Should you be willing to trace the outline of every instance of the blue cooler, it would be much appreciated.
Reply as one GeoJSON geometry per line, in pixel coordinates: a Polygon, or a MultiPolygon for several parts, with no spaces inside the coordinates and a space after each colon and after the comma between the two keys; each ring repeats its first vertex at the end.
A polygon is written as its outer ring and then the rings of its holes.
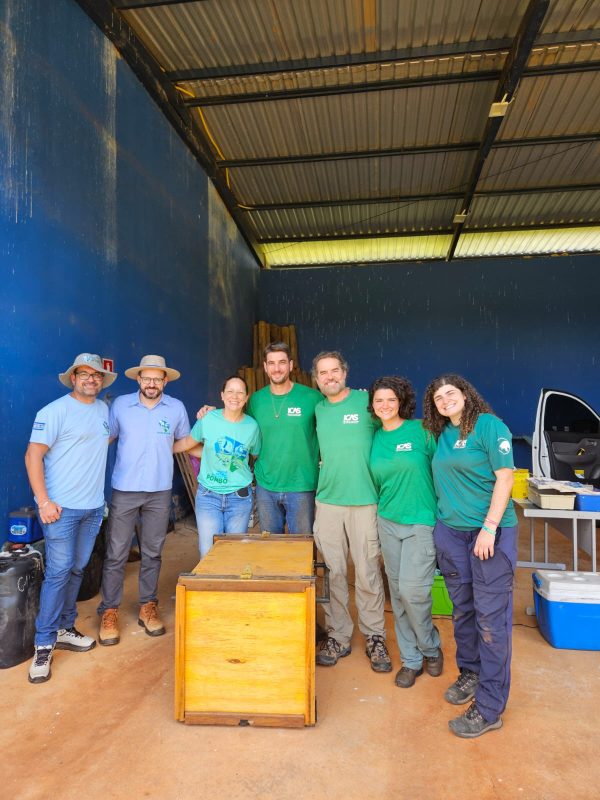
{"type": "Polygon", "coordinates": [[[554,647],[559,649],[600,650],[600,573],[584,572],[569,572],[540,570],[532,573],[535,610],[540,630],[545,639],[554,647]]]}
{"type": "Polygon", "coordinates": [[[577,493],[575,501],[575,510],[590,512],[600,511],[600,491],[592,493],[594,494],[583,494],[577,493]]]}
{"type": "Polygon", "coordinates": [[[9,513],[8,534],[8,540],[12,542],[23,543],[31,543],[39,540],[43,538],[43,531],[37,517],[35,509],[30,507],[24,507],[9,513]]]}

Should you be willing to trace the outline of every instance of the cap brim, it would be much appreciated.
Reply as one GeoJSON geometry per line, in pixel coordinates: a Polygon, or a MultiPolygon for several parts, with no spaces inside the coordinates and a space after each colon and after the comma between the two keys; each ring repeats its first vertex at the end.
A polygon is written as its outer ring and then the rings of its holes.
{"type": "MultiPolygon", "coordinates": [[[[98,370],[99,372],[103,372],[104,376],[102,387],[103,390],[113,384],[119,374],[99,369],[98,370]]],[[[71,375],[77,367],[73,367],[58,376],[60,382],[67,388],[72,389],[73,385],[71,381],[71,375]]]]}

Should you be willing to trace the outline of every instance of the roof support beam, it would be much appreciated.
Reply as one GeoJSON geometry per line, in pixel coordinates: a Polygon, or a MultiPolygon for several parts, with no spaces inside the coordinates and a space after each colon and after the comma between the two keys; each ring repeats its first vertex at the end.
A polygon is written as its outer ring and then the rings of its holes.
{"type": "MultiPolygon", "coordinates": [[[[520,25],[512,47],[506,60],[494,97],[494,103],[510,102],[525,68],[526,63],[548,8],[550,0],[530,0],[529,4],[520,25]]],[[[487,157],[491,150],[503,120],[505,116],[488,116],[485,132],[471,172],[461,209],[461,221],[456,222],[452,239],[446,258],[447,262],[452,259],[472,203],[476,187],[487,157]]]]}
{"type": "MultiPolygon", "coordinates": [[[[247,212],[264,212],[288,210],[295,210],[305,208],[342,208],[365,205],[396,204],[414,203],[422,201],[451,200],[461,199],[464,195],[463,191],[410,195],[401,195],[382,197],[364,197],[347,199],[327,200],[307,200],[296,202],[269,203],[250,205],[244,205],[243,210],[247,212]]],[[[600,192],[600,184],[587,184],[571,185],[565,186],[541,186],[495,190],[483,190],[475,192],[475,197],[480,198],[540,194],[579,192],[589,191],[600,192]]]]}
{"type": "Polygon", "coordinates": [[[79,5],[117,49],[147,90],[183,141],[208,174],[259,265],[261,263],[256,253],[253,240],[250,234],[244,227],[244,220],[236,199],[230,190],[220,169],[215,163],[209,143],[196,121],[192,112],[183,103],[179,92],[165,77],[158,64],[122,16],[116,13],[113,4],[110,0],[75,0],[79,5]]]}
{"type": "MultiPolygon", "coordinates": [[[[501,80],[503,73],[498,70],[483,70],[478,72],[465,72],[447,75],[438,75],[364,82],[341,85],[331,85],[259,92],[213,95],[201,97],[186,97],[184,101],[188,107],[208,107],[311,98],[371,92],[375,92],[436,86],[456,85],[466,83],[492,82],[501,80]]],[[[600,61],[593,61],[568,64],[546,65],[524,69],[522,78],[578,73],[592,71],[597,72],[600,68],[600,61]]]]}
{"type": "Polygon", "coordinates": [[[135,10],[139,9],[169,6],[182,5],[194,2],[203,2],[206,0],[113,0],[113,4],[116,10],[120,11],[125,10],[135,10]]]}
{"type": "MultiPolygon", "coordinates": [[[[467,152],[478,151],[481,146],[480,142],[465,142],[383,149],[374,149],[358,151],[345,151],[289,156],[269,156],[252,159],[233,159],[217,160],[217,166],[224,168],[247,168],[259,166],[283,166],[293,164],[300,164],[347,160],[354,160],[364,158],[379,158],[409,155],[426,155],[438,153],[467,152]]],[[[493,149],[516,147],[587,143],[595,142],[600,140],[600,132],[591,134],[577,134],[553,137],[535,137],[494,141],[493,149]]]]}
{"type": "MultiPolygon", "coordinates": [[[[356,234],[347,233],[341,234],[328,234],[299,237],[262,238],[255,241],[258,245],[277,244],[288,244],[312,242],[317,243],[323,241],[377,239],[404,238],[428,236],[453,235],[455,228],[436,229],[413,231],[402,231],[395,233],[376,232],[356,234]]],[[[543,223],[535,225],[520,225],[489,227],[466,228],[463,233],[470,234],[495,234],[509,232],[523,232],[543,230],[550,230],[600,227],[600,219],[581,222],[563,223],[543,223]]]]}
{"type": "MultiPolygon", "coordinates": [[[[174,82],[213,80],[251,76],[251,77],[287,73],[300,73],[308,71],[345,68],[356,66],[375,66],[389,63],[430,58],[458,57],[479,54],[496,54],[509,50],[512,44],[512,38],[470,42],[463,42],[390,50],[377,53],[360,53],[247,64],[220,65],[215,67],[199,67],[170,71],[166,73],[167,78],[174,82]]],[[[584,31],[564,32],[560,34],[544,34],[535,41],[536,47],[558,44],[584,43],[591,41],[600,41],[600,30],[593,29],[584,31]]]]}

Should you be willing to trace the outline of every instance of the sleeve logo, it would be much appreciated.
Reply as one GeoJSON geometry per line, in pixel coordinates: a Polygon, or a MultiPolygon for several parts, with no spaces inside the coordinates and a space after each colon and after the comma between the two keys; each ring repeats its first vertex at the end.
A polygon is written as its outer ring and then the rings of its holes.
{"type": "Polygon", "coordinates": [[[503,438],[498,438],[498,448],[500,453],[505,455],[511,452],[511,444],[507,439],[503,438]]]}
{"type": "Polygon", "coordinates": [[[35,421],[33,425],[33,430],[44,430],[45,428],[45,422],[35,421]]]}

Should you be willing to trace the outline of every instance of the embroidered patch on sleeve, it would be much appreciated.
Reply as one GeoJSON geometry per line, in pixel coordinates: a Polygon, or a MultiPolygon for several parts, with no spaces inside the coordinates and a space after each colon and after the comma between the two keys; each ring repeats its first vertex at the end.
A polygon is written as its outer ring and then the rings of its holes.
{"type": "Polygon", "coordinates": [[[35,421],[33,425],[33,430],[44,430],[45,428],[45,424],[47,423],[43,422],[35,421]]]}

